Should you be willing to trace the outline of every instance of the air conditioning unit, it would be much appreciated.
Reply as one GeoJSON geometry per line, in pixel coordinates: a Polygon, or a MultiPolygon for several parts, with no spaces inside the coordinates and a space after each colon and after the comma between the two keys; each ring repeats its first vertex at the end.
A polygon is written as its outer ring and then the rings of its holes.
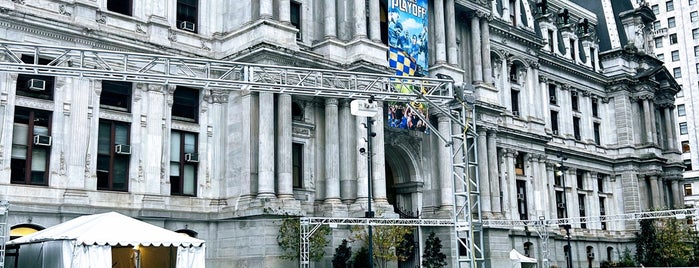
{"type": "Polygon", "coordinates": [[[593,252],[589,252],[591,253],[587,253],[587,258],[590,259],[594,259],[594,255],[595,256],[593,252]]]}
{"type": "Polygon", "coordinates": [[[194,32],[195,30],[195,23],[187,21],[182,21],[179,26],[179,28],[183,30],[190,31],[194,32]]]}
{"type": "Polygon", "coordinates": [[[197,153],[186,153],[185,156],[185,161],[187,162],[194,163],[199,162],[199,158],[197,153]]]}
{"type": "Polygon", "coordinates": [[[518,193],[517,195],[517,199],[520,200],[524,200],[524,194],[522,193],[518,193]]]}
{"type": "Polygon", "coordinates": [[[557,97],[555,96],[551,96],[550,99],[551,102],[556,102],[557,101],[557,97]]]}
{"type": "Polygon", "coordinates": [[[115,146],[115,153],[118,154],[127,155],[131,154],[131,147],[130,145],[118,144],[116,145],[115,146]]]}
{"type": "Polygon", "coordinates": [[[38,79],[31,79],[27,81],[27,89],[34,91],[44,91],[46,86],[46,82],[44,80],[38,79]]]}
{"type": "Polygon", "coordinates": [[[52,137],[50,136],[38,134],[33,136],[33,144],[39,146],[51,146],[52,144],[52,137]]]}
{"type": "Polygon", "coordinates": [[[557,208],[565,208],[565,204],[561,202],[562,203],[557,203],[557,208]]]}
{"type": "Polygon", "coordinates": [[[513,116],[518,117],[520,116],[520,112],[518,111],[513,111],[512,114],[513,112],[513,116]]]}

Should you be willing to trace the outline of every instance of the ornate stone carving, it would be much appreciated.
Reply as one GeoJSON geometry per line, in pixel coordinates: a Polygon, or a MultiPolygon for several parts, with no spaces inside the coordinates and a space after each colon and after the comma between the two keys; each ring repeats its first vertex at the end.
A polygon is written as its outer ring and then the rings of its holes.
{"type": "Polygon", "coordinates": [[[549,79],[547,76],[543,75],[540,74],[539,77],[539,82],[542,83],[547,83],[549,79]]]}
{"type": "Polygon", "coordinates": [[[17,4],[24,5],[25,5],[25,1],[23,0],[13,0],[11,1],[17,4]]]}
{"type": "Polygon", "coordinates": [[[84,170],[85,176],[86,178],[91,177],[90,173],[91,159],[91,154],[89,153],[87,153],[85,159],[85,165],[84,170]]]}
{"type": "Polygon", "coordinates": [[[145,34],[148,33],[144,30],[142,25],[140,24],[136,24],[136,32],[139,33],[145,34]]]}
{"type": "Polygon", "coordinates": [[[95,21],[100,24],[106,24],[106,15],[104,14],[99,10],[96,11],[96,16],[95,21]]]}
{"type": "Polygon", "coordinates": [[[172,42],[176,42],[177,40],[177,36],[176,32],[171,29],[168,32],[168,40],[170,40],[172,42]]]}
{"type": "Polygon", "coordinates": [[[70,16],[72,15],[67,9],[66,5],[62,4],[59,7],[59,14],[66,16],[70,16]]]}
{"type": "Polygon", "coordinates": [[[201,42],[201,47],[203,50],[210,51],[211,49],[212,48],[208,45],[207,44],[204,40],[200,40],[201,42]]]}
{"type": "Polygon", "coordinates": [[[59,174],[61,175],[65,175],[66,173],[66,166],[65,153],[66,152],[62,151],[60,153],[60,157],[59,174]]]}

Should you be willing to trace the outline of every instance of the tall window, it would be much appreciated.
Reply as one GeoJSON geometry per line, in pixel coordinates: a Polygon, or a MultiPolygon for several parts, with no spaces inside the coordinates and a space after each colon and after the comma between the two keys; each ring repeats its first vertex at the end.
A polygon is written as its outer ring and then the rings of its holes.
{"type": "Polygon", "coordinates": [[[515,174],[520,176],[525,175],[525,170],[524,172],[525,164],[525,153],[523,152],[518,152],[518,153],[515,159],[515,174]]]}
{"type": "Polygon", "coordinates": [[[199,110],[199,91],[195,89],[190,88],[181,86],[177,86],[173,98],[172,115],[173,119],[193,122],[197,122],[198,118],[199,110]]]}
{"type": "Polygon", "coordinates": [[[549,46],[550,52],[554,53],[554,36],[555,38],[554,31],[550,29],[548,31],[548,36],[549,46]]]}
{"type": "Polygon", "coordinates": [[[604,191],[604,181],[605,175],[597,173],[597,189],[599,193],[603,193],[604,191]]]}
{"type": "Polygon", "coordinates": [[[563,194],[564,196],[564,191],[556,191],[556,200],[557,216],[559,219],[568,217],[567,216],[567,211],[566,206],[567,206],[564,201],[563,194]]]}
{"type": "Polygon", "coordinates": [[[659,6],[657,5],[652,5],[652,7],[651,7],[654,14],[657,15],[659,14],[659,6]]]}
{"type": "Polygon", "coordinates": [[[677,34],[673,34],[675,33],[669,35],[670,44],[673,45],[671,44],[676,44],[678,43],[677,34]]]}
{"type": "Polygon", "coordinates": [[[297,39],[301,39],[301,4],[297,2],[291,0],[290,5],[290,21],[291,25],[298,29],[297,35],[297,39]]]}
{"type": "MultiPolygon", "coordinates": [[[[600,197],[598,198],[599,202],[599,207],[601,217],[606,215],[606,210],[605,206],[606,198],[604,197],[600,197]]],[[[607,230],[607,222],[605,221],[601,221],[601,226],[602,230],[607,230]]]]}
{"type": "Polygon", "coordinates": [[[573,119],[573,124],[574,138],[579,141],[580,139],[581,141],[580,123],[581,120],[580,117],[574,116],[573,119]]]}
{"type": "Polygon", "coordinates": [[[125,15],[130,16],[132,15],[132,7],[133,5],[132,0],[107,0],[107,10],[125,15]]]}
{"type": "Polygon", "coordinates": [[[102,83],[102,89],[100,97],[100,107],[104,108],[117,110],[129,112],[130,108],[131,100],[132,84],[131,82],[117,81],[111,81],[104,80],[102,83]]]}
{"type": "Polygon", "coordinates": [[[684,160],[683,162],[685,166],[685,171],[691,171],[692,169],[692,165],[691,160],[687,159],[688,160],[684,160]]]}
{"type": "Polygon", "coordinates": [[[578,93],[575,91],[571,91],[571,106],[573,111],[579,111],[579,100],[578,93]]]}
{"type": "Polygon", "coordinates": [[[682,141],[681,144],[682,149],[682,153],[689,153],[691,152],[690,145],[689,141],[682,141]]]}
{"type": "Polygon", "coordinates": [[[663,41],[662,37],[659,37],[654,39],[655,47],[658,48],[662,48],[663,46],[663,41]]]}
{"type": "Polygon", "coordinates": [[[674,2],[671,0],[672,1],[667,1],[666,4],[666,11],[673,11],[674,9],[674,2]]]}
{"type": "Polygon", "coordinates": [[[600,127],[600,123],[595,122],[594,124],[593,122],[593,130],[594,134],[595,144],[600,145],[601,145],[601,138],[600,127]]]}
{"type": "Polygon", "coordinates": [[[595,117],[599,117],[598,99],[596,98],[592,98],[591,101],[592,115],[595,117]]]}
{"type": "Polygon", "coordinates": [[[672,28],[676,27],[676,22],[675,17],[671,17],[669,18],[668,19],[668,28],[672,28]]]}
{"type": "Polygon", "coordinates": [[[679,51],[677,50],[675,50],[671,52],[671,57],[673,62],[675,62],[680,60],[679,51]]]}
{"type": "Polygon", "coordinates": [[[199,160],[197,146],[197,135],[194,133],[178,131],[173,130],[171,133],[170,152],[170,172],[171,194],[176,195],[196,196],[197,172],[197,164],[199,160]]]}
{"type": "Polygon", "coordinates": [[[678,117],[685,116],[686,116],[686,112],[685,105],[683,104],[679,104],[681,105],[677,105],[677,109],[678,117]]]}
{"type": "MultiPolygon", "coordinates": [[[[585,210],[586,204],[585,200],[586,198],[585,194],[580,194],[578,195],[579,211],[580,217],[584,217],[586,216],[586,212],[585,210]]],[[[586,223],[583,221],[581,221],[581,227],[582,229],[586,229],[586,223]]]]}
{"type": "Polygon", "coordinates": [[[590,59],[593,71],[596,71],[595,50],[594,46],[589,48],[590,52],[590,59]]]}
{"type": "Polygon", "coordinates": [[[303,145],[298,143],[292,143],[292,164],[293,188],[303,188],[303,145]]]}
{"type": "Polygon", "coordinates": [[[526,181],[522,180],[518,180],[516,181],[517,193],[517,203],[520,220],[527,220],[529,219],[528,214],[527,202],[526,189],[526,181]]]}
{"type": "Polygon", "coordinates": [[[193,32],[197,32],[198,12],[198,0],[177,0],[177,15],[176,22],[178,28],[183,30],[193,32]]]}
{"type": "Polygon", "coordinates": [[[688,134],[688,130],[687,123],[685,122],[683,122],[679,124],[680,132],[680,134],[685,135],[683,134],[688,134]]]}
{"type": "Polygon", "coordinates": [[[97,167],[97,190],[128,191],[128,174],[131,149],[129,140],[130,126],[128,123],[118,122],[114,121],[100,120],[98,138],[97,167]]]}
{"type": "Polygon", "coordinates": [[[695,11],[694,11],[690,13],[690,18],[691,22],[695,22],[699,21],[699,12],[695,11]]]}
{"type": "Polygon", "coordinates": [[[557,96],[556,85],[554,84],[549,84],[548,86],[548,90],[549,94],[550,104],[557,104],[557,96]]]}
{"type": "Polygon", "coordinates": [[[569,42],[570,51],[570,55],[572,60],[576,60],[575,39],[570,39],[569,42]]]}
{"type": "Polygon", "coordinates": [[[512,112],[515,117],[519,117],[520,116],[519,101],[519,91],[514,89],[512,89],[511,92],[511,98],[512,112]]]}
{"type": "Polygon", "coordinates": [[[576,173],[576,188],[579,189],[584,189],[584,183],[585,171],[581,170],[577,170],[576,173]]]}
{"type": "Polygon", "coordinates": [[[693,193],[692,189],[692,185],[690,184],[684,184],[684,195],[687,196],[691,196],[693,193]]]}
{"type": "Polygon", "coordinates": [[[559,133],[558,114],[558,113],[559,112],[551,110],[553,111],[550,111],[551,117],[551,129],[553,133],[553,135],[558,135],[559,133]]]}
{"type": "Polygon", "coordinates": [[[20,107],[16,107],[15,112],[13,128],[11,160],[11,183],[41,185],[48,185],[50,149],[52,139],[50,135],[51,131],[51,112],[20,107]]]}
{"type": "Polygon", "coordinates": [[[679,67],[675,67],[677,68],[673,68],[673,72],[674,78],[681,78],[682,76],[681,72],[681,68],[679,67]]]}

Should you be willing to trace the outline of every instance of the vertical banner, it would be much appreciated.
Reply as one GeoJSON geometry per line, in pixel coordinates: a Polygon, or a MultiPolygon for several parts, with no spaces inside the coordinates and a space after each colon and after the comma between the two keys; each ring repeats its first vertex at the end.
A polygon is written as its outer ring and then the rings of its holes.
{"type": "MultiPolygon", "coordinates": [[[[397,76],[428,76],[428,0],[388,0],[389,4],[388,13],[388,41],[389,45],[388,58],[388,65],[396,71],[397,76]]],[[[387,124],[391,127],[429,132],[422,118],[428,119],[428,112],[426,104],[414,102],[412,103],[389,103],[387,108],[387,124]]],[[[393,85],[396,91],[407,93],[414,92],[423,89],[413,88],[414,86],[397,82],[393,85]]]]}

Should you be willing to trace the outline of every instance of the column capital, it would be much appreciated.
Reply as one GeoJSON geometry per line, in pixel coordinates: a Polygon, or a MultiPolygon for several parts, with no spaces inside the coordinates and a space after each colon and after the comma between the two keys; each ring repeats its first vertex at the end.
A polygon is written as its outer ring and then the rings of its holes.
{"type": "Polygon", "coordinates": [[[487,133],[489,137],[495,138],[497,133],[498,132],[496,128],[486,128],[487,133]]]}
{"type": "Polygon", "coordinates": [[[337,106],[338,104],[338,100],[335,98],[326,98],[325,100],[325,104],[326,106],[331,105],[337,106]]]}
{"type": "Polygon", "coordinates": [[[544,75],[541,75],[540,73],[539,78],[539,82],[542,83],[548,83],[549,79],[548,76],[544,75]]]}

